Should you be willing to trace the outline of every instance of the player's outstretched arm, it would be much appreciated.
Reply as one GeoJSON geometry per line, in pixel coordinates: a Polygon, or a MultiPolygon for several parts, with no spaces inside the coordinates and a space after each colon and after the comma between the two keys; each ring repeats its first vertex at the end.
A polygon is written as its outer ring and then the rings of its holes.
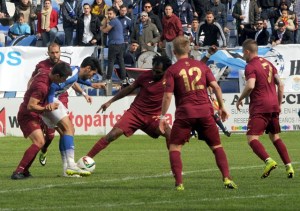
{"type": "Polygon", "coordinates": [[[104,112],[111,104],[112,103],[128,95],[134,91],[137,87],[136,83],[134,83],[128,86],[123,89],[122,89],[111,99],[107,102],[102,105],[101,106],[96,113],[99,113],[100,111],[104,112]]]}
{"type": "Polygon", "coordinates": [[[215,54],[218,50],[217,46],[213,45],[212,46],[211,45],[207,51],[206,55],[203,57],[202,58],[200,61],[204,63],[208,63],[207,62],[209,59],[211,55],[215,54]]]}
{"type": "Polygon", "coordinates": [[[105,89],[106,87],[106,83],[104,82],[99,82],[97,83],[92,83],[91,86],[92,88],[97,89],[105,89]]]}

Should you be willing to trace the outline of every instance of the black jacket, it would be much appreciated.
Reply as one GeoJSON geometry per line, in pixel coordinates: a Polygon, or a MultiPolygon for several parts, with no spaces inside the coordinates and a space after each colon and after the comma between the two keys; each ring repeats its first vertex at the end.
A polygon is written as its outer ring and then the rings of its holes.
{"type": "MultiPolygon", "coordinates": [[[[100,44],[101,38],[100,24],[101,25],[99,18],[95,15],[91,14],[91,16],[90,29],[93,35],[93,38],[91,39],[95,39],[97,40],[97,44],[100,44]]],[[[76,38],[77,36],[77,43],[81,43],[83,38],[84,28],[84,14],[80,16],[77,23],[76,38]]]]}
{"type": "MultiPolygon", "coordinates": [[[[257,37],[256,41],[259,46],[264,45],[268,45],[270,36],[268,30],[265,28],[264,27],[257,37]]],[[[255,39],[255,36],[258,31],[252,28],[251,29],[247,28],[245,28],[243,29],[247,36],[247,38],[255,39]]]]}
{"type": "MultiPolygon", "coordinates": [[[[283,35],[281,40],[281,44],[293,44],[294,42],[293,37],[293,33],[287,30],[286,30],[283,35]]],[[[274,40],[274,42],[280,39],[278,35],[278,31],[276,30],[275,30],[271,37],[271,42],[273,42],[274,40]]]]}

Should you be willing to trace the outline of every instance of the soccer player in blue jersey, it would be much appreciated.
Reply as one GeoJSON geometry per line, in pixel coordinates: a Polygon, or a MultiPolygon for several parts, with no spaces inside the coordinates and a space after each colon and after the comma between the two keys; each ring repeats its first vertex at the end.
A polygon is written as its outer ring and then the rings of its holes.
{"type": "MultiPolygon", "coordinates": [[[[72,74],[64,83],[56,84],[52,83],[49,92],[48,98],[48,102],[55,102],[59,104],[58,109],[52,112],[46,112],[42,114],[42,118],[48,127],[52,128],[56,127],[61,136],[59,144],[59,148],[61,153],[63,164],[63,176],[73,175],[86,176],[90,174],[90,172],[84,171],[78,168],[74,160],[74,128],[68,115],[68,110],[64,104],[58,99],[60,95],[64,93],[77,82],[82,84],[91,86],[91,82],[87,80],[100,71],[100,67],[99,62],[97,58],[91,57],[87,57],[82,61],[80,68],[73,68],[72,74]]],[[[105,83],[100,83],[101,87],[105,89],[105,83]]]]}

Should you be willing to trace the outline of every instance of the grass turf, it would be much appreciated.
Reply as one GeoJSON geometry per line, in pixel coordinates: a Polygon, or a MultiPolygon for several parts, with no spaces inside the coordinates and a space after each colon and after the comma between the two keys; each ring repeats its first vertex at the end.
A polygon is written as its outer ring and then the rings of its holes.
{"type": "MultiPolygon", "coordinates": [[[[62,170],[57,137],[53,142],[49,149],[47,166],[42,167],[39,163],[37,158],[30,170],[34,177],[20,181],[14,181],[9,178],[16,167],[29,143],[22,138],[12,137],[0,137],[0,144],[1,153],[0,158],[0,210],[299,210],[300,181],[298,174],[300,159],[299,149],[300,145],[299,138],[300,132],[286,132],[281,134],[291,156],[296,174],[294,179],[287,179],[284,167],[276,150],[265,135],[261,139],[271,157],[279,164],[277,169],[271,172],[270,178],[260,179],[265,164],[257,157],[256,157],[247,143],[245,135],[234,134],[229,138],[222,136],[223,145],[227,154],[233,179],[239,187],[238,191],[224,189],[221,175],[215,163],[214,156],[205,143],[192,138],[183,148],[182,153],[185,191],[177,193],[174,189],[174,180],[170,173],[169,161],[164,139],[160,138],[155,140],[147,136],[141,136],[135,135],[129,138],[122,137],[113,143],[94,158],[96,162],[96,170],[90,177],[82,178],[61,178],[62,170]]],[[[94,136],[76,136],[76,159],[86,154],[100,137],[94,136]]]]}

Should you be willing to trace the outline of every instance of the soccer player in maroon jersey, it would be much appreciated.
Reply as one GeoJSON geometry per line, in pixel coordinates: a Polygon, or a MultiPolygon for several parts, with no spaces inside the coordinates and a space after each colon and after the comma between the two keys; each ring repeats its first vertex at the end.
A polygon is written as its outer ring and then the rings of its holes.
{"type": "Polygon", "coordinates": [[[266,131],[278,152],[286,168],[287,178],[294,178],[294,172],[288,152],[286,147],[279,135],[280,131],[279,117],[283,96],[284,86],[280,79],[276,68],[266,59],[258,57],[258,49],[256,41],[249,39],[243,42],[243,56],[247,63],[245,70],[246,85],[241,95],[236,103],[236,107],[239,111],[241,106],[243,106],[243,99],[250,96],[249,113],[250,114],[246,132],[248,143],[253,151],[258,157],[264,161],[266,165],[263,174],[260,178],[265,178],[269,176],[270,172],[277,167],[277,163],[269,156],[264,147],[259,141],[259,137],[266,131]]]}
{"type": "Polygon", "coordinates": [[[87,156],[94,158],[93,157],[109,145],[113,141],[120,137],[123,134],[128,137],[132,135],[135,131],[139,129],[143,131],[151,137],[157,138],[161,135],[166,136],[166,143],[168,148],[170,130],[169,126],[164,134],[161,133],[158,127],[159,123],[157,116],[160,114],[163,90],[162,78],[166,70],[171,64],[171,60],[165,56],[157,56],[153,58],[153,67],[152,71],[148,71],[140,75],[134,83],[125,88],[120,90],[114,97],[107,102],[103,104],[97,112],[104,111],[114,102],[128,95],[137,89],[141,89],[135,98],[130,107],[117,122],[109,133],[98,141],[88,153],[87,156]]]}
{"type": "Polygon", "coordinates": [[[177,59],[177,62],[169,68],[165,74],[164,79],[165,89],[162,104],[162,108],[159,127],[163,134],[168,126],[165,116],[170,104],[174,92],[176,106],[175,119],[171,132],[170,138],[169,153],[171,167],[175,180],[175,184],[176,190],[180,191],[184,190],[182,175],[182,171],[181,150],[183,145],[189,140],[191,130],[196,130],[198,134],[198,138],[205,141],[215,155],[216,162],[223,176],[224,186],[227,188],[234,189],[238,187],[231,179],[226,155],[221,144],[219,133],[213,116],[214,114],[212,106],[207,91],[208,86],[212,88],[219,104],[219,114],[223,121],[228,118],[228,114],[225,109],[222,98],[222,92],[215,79],[211,70],[204,63],[188,58],[190,42],[185,37],[179,36],[173,41],[174,47],[174,52],[177,59]]]}
{"type": "Polygon", "coordinates": [[[25,138],[29,137],[32,142],[31,146],[26,150],[23,157],[18,166],[10,178],[15,180],[20,179],[24,179],[31,176],[29,169],[41,147],[43,146],[45,141],[43,132],[40,123],[41,123],[41,119],[39,115],[43,112],[52,111],[58,108],[58,103],[53,103],[47,104],[47,98],[48,94],[51,83],[61,83],[66,81],[67,77],[72,74],[70,67],[65,63],[59,63],[53,67],[52,71],[48,74],[42,73],[37,74],[32,80],[24,96],[23,102],[20,106],[19,111],[17,116],[19,124],[25,138]]]}

